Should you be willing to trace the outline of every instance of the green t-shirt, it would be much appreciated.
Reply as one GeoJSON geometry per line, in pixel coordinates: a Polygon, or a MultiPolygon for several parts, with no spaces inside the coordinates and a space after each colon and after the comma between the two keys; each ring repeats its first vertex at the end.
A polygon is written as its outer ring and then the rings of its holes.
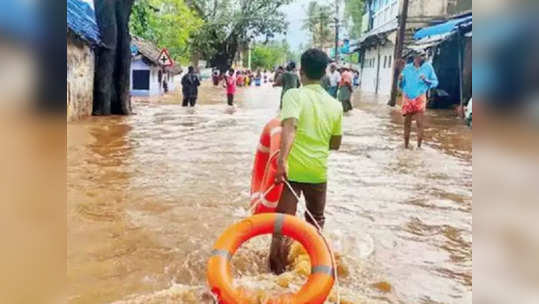
{"type": "Polygon", "coordinates": [[[342,121],[343,111],[342,104],[329,95],[319,84],[313,84],[297,89],[291,89],[287,91],[283,98],[283,107],[280,115],[281,121],[290,118],[298,119],[296,135],[288,159],[288,178],[290,181],[306,183],[323,183],[327,181],[327,161],[329,154],[329,146],[331,137],[342,135],[342,121]]]}

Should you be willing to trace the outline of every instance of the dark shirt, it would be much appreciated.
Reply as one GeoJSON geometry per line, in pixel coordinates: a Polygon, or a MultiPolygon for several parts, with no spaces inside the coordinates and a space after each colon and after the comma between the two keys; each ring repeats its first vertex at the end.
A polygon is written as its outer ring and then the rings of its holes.
{"type": "Polygon", "coordinates": [[[185,75],[184,75],[181,82],[182,84],[182,88],[183,96],[186,98],[196,98],[198,94],[198,86],[200,86],[200,81],[198,75],[193,73],[189,73],[185,75]]]}
{"type": "Polygon", "coordinates": [[[289,71],[286,71],[280,75],[281,79],[282,88],[281,99],[281,101],[286,91],[293,88],[299,88],[300,86],[300,82],[297,73],[289,71]]]}

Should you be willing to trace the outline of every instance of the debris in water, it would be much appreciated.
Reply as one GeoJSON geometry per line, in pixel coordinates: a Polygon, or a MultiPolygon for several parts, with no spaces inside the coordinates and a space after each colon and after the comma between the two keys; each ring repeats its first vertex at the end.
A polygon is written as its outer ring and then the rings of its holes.
{"type": "Polygon", "coordinates": [[[371,285],[373,287],[381,291],[386,293],[391,292],[392,288],[391,284],[387,282],[383,281],[380,282],[376,283],[375,283],[371,285]]]}

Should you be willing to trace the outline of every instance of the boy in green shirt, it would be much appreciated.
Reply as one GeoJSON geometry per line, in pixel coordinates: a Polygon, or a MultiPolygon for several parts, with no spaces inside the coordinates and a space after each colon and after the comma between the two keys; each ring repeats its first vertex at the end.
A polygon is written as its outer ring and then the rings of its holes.
{"type": "MultiPolygon", "coordinates": [[[[323,51],[316,49],[311,49],[302,54],[301,61],[301,81],[304,87],[297,89],[291,89],[286,92],[283,98],[282,110],[280,115],[282,128],[280,153],[276,178],[276,183],[289,182],[294,191],[299,196],[303,193],[306,199],[307,207],[321,228],[324,224],[324,210],[326,201],[327,161],[330,149],[335,150],[339,149],[342,137],[342,121],[343,109],[341,104],[333,98],[321,87],[320,82],[325,73],[329,59],[323,51]]],[[[280,233],[274,233],[270,251],[270,268],[276,275],[285,271],[289,244],[280,233]]],[[[297,199],[289,188],[285,186],[277,208],[276,212],[295,215],[297,207],[297,199]]],[[[307,221],[313,224],[310,218],[306,216],[307,221]]]]}

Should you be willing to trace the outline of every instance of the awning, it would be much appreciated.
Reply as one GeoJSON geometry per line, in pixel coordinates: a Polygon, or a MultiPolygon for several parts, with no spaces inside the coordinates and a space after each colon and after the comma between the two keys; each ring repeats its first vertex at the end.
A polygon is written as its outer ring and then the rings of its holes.
{"type": "Polygon", "coordinates": [[[414,34],[414,40],[419,40],[428,37],[448,35],[455,31],[459,27],[463,26],[467,26],[472,23],[472,16],[467,16],[461,18],[450,20],[446,22],[436,25],[423,28],[418,31],[414,34]]]}

